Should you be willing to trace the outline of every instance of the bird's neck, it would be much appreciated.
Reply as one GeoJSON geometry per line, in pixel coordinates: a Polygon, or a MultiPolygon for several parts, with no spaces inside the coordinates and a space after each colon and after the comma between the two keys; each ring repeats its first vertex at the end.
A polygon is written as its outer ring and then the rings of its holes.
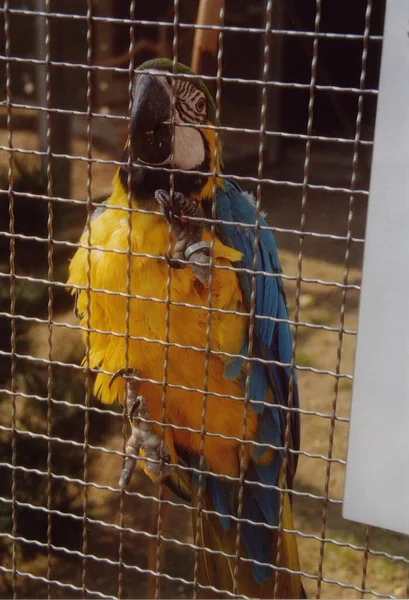
{"type": "MultiPolygon", "coordinates": [[[[138,205],[142,207],[146,207],[151,204],[154,199],[154,192],[159,189],[171,190],[171,173],[160,168],[146,167],[141,164],[140,166],[120,167],[118,174],[118,180],[124,191],[127,197],[130,184],[132,195],[132,200],[138,205]]],[[[214,177],[201,174],[198,172],[209,173],[210,169],[209,159],[205,159],[204,163],[191,173],[184,171],[180,173],[176,172],[173,177],[173,184],[174,190],[190,198],[202,199],[211,196],[214,183],[214,177]]],[[[125,149],[123,155],[122,162],[127,163],[129,159],[127,149],[125,149]]]]}

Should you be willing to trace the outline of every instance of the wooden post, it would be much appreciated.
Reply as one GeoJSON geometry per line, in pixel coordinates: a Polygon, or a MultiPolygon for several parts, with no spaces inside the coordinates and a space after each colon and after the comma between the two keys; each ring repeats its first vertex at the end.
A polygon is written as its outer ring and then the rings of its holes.
{"type": "MultiPolygon", "coordinates": [[[[195,31],[191,64],[192,70],[201,75],[214,75],[216,71],[216,59],[218,48],[218,42],[219,30],[199,29],[195,31]]],[[[200,0],[200,2],[196,24],[199,25],[220,25],[220,11],[223,0],[200,0]]]]}

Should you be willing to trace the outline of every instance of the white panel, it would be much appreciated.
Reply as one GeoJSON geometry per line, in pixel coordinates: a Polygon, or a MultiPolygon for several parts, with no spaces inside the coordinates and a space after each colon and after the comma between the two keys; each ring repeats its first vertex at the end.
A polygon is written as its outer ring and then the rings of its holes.
{"type": "Polygon", "coordinates": [[[388,0],[387,5],[371,180],[364,263],[363,282],[359,316],[358,337],[343,514],[345,518],[409,534],[409,36],[409,0],[388,0]]]}

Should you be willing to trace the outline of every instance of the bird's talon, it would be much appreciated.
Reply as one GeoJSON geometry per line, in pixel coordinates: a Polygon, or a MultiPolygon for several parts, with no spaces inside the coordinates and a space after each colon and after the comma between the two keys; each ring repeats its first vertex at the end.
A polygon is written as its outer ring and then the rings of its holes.
{"type": "MultiPolygon", "coordinates": [[[[203,234],[204,226],[202,222],[195,219],[202,216],[201,209],[195,200],[187,197],[181,193],[177,192],[171,194],[163,190],[156,190],[155,197],[162,211],[170,226],[172,236],[175,241],[173,252],[173,259],[165,255],[165,259],[170,267],[180,269],[187,266],[179,261],[184,258],[184,253],[188,247],[201,241],[203,234]]],[[[208,279],[202,272],[204,267],[192,267],[201,282],[208,279]]]]}
{"type": "Polygon", "coordinates": [[[171,210],[168,208],[162,206],[162,212],[166,219],[168,223],[170,223],[172,219],[173,215],[171,210]]]}
{"type": "Polygon", "coordinates": [[[161,481],[168,476],[171,470],[170,459],[170,452],[168,447],[165,442],[161,442],[158,448],[147,454],[152,460],[146,462],[146,470],[157,480],[161,481]]]}
{"type": "Polygon", "coordinates": [[[134,414],[135,412],[140,413],[143,406],[143,398],[139,395],[133,402],[128,414],[129,419],[133,422],[134,414]]]}
{"type": "Polygon", "coordinates": [[[129,367],[125,368],[122,368],[115,372],[111,377],[109,384],[110,389],[115,380],[119,377],[129,378],[130,377],[135,377],[139,374],[138,373],[137,371],[129,367]]]}
{"type": "Polygon", "coordinates": [[[165,205],[165,206],[169,204],[169,195],[165,190],[157,189],[154,194],[155,198],[160,204],[161,206],[165,205]]]}
{"type": "Polygon", "coordinates": [[[110,384],[121,375],[126,381],[126,387],[125,391],[127,414],[132,426],[132,432],[126,443],[125,452],[126,456],[119,480],[120,487],[125,488],[130,482],[136,463],[136,456],[140,456],[142,460],[142,466],[145,472],[154,480],[161,479],[167,475],[169,471],[170,452],[168,447],[164,442],[154,431],[149,420],[150,416],[145,398],[137,393],[138,382],[134,380],[139,372],[131,368],[122,368],[112,376],[110,384]]]}
{"type": "Polygon", "coordinates": [[[130,481],[135,467],[136,461],[134,457],[130,457],[125,459],[125,463],[120,476],[119,481],[119,485],[121,489],[127,487],[130,481]]]}
{"type": "Polygon", "coordinates": [[[167,263],[171,268],[180,269],[184,266],[177,260],[170,257],[168,256],[170,255],[165,254],[165,259],[167,263]]]}
{"type": "Polygon", "coordinates": [[[171,198],[169,194],[163,190],[157,190],[155,193],[155,199],[159,204],[162,212],[169,223],[170,223],[174,215],[172,209],[172,203],[171,198]]]}

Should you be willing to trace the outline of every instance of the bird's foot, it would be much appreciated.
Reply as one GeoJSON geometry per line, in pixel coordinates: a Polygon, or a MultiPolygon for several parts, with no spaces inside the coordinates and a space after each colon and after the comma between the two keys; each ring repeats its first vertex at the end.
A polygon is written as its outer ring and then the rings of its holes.
{"type": "Polygon", "coordinates": [[[149,414],[145,398],[138,394],[138,385],[137,372],[130,368],[124,368],[116,372],[111,378],[110,386],[117,377],[123,377],[126,382],[126,412],[132,427],[132,432],[126,444],[125,450],[126,456],[119,482],[120,487],[126,487],[129,483],[134,470],[137,456],[144,456],[142,467],[146,474],[156,481],[160,480],[169,474],[170,451],[166,443],[155,434],[149,421],[149,414]]]}
{"type": "Polygon", "coordinates": [[[179,262],[180,260],[191,261],[193,270],[198,278],[202,283],[207,284],[210,276],[209,261],[209,253],[210,247],[208,243],[202,241],[204,228],[203,221],[197,220],[204,217],[197,203],[178,192],[171,194],[163,190],[156,190],[155,197],[161,208],[164,215],[171,227],[172,234],[175,239],[175,245],[172,259],[166,256],[167,263],[174,268],[182,268],[185,266],[179,262]]]}

